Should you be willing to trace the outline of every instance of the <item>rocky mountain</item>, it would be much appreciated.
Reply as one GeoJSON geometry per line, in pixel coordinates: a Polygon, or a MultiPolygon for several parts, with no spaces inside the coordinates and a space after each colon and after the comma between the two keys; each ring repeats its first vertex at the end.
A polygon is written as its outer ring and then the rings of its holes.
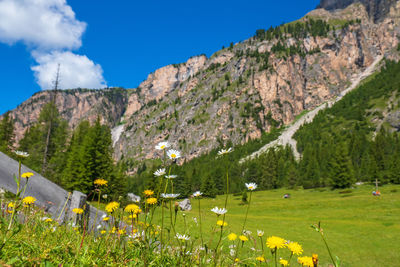
{"type": "MultiPolygon", "coordinates": [[[[115,158],[150,159],[154,157],[154,145],[161,140],[167,140],[183,151],[186,159],[190,159],[223,143],[230,141],[234,144],[239,144],[260,136],[273,127],[279,127],[290,124],[300,114],[338,96],[350,83],[352,79],[364,70],[380,55],[397,60],[400,29],[400,2],[382,1],[367,1],[363,4],[344,1],[321,1],[320,8],[312,11],[300,20],[266,30],[261,29],[250,39],[234,44],[215,53],[209,58],[203,55],[192,57],[185,63],[166,66],[149,75],[136,89],[80,90],[61,91],[57,93],[57,104],[63,117],[73,126],[83,119],[94,120],[98,116],[113,129],[115,158]],[[379,12],[371,12],[372,4],[379,12]]],[[[49,97],[49,92],[45,91],[36,94],[11,112],[17,123],[17,131],[19,138],[26,128],[36,121],[41,107],[49,97]]]]}
{"type": "Polygon", "coordinates": [[[386,15],[390,12],[390,8],[394,6],[397,0],[321,0],[321,2],[318,6],[318,8],[322,8],[328,10],[343,9],[354,3],[362,3],[365,7],[369,17],[375,21],[378,21],[386,17],[386,15]]]}
{"type": "Polygon", "coordinates": [[[42,91],[35,94],[30,98],[21,104],[15,109],[11,111],[11,115],[15,122],[15,131],[17,143],[22,138],[27,128],[37,122],[41,110],[44,105],[50,101],[51,96],[55,93],[56,104],[62,117],[68,121],[72,129],[82,120],[86,119],[93,123],[99,115],[101,122],[113,127],[118,123],[122,115],[125,111],[127,103],[127,91],[119,88],[111,88],[113,89],[99,90],[78,89],[72,90],[60,90],[56,92],[52,91],[42,91]]]}

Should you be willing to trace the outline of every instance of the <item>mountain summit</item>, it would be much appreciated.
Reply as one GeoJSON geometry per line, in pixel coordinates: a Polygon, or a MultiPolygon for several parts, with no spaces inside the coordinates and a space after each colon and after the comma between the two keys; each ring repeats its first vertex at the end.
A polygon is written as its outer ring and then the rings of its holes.
{"type": "Polygon", "coordinates": [[[322,8],[330,11],[337,9],[343,9],[349,6],[354,3],[362,3],[365,7],[368,14],[370,18],[374,20],[375,22],[380,20],[387,16],[390,11],[390,7],[394,6],[397,1],[395,0],[321,0],[321,1],[317,8],[322,8]]]}

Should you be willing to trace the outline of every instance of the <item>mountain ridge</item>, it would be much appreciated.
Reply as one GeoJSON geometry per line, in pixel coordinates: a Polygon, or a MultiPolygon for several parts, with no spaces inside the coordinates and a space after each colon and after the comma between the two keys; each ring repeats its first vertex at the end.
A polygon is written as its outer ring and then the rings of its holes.
{"type": "MultiPolygon", "coordinates": [[[[115,89],[93,91],[89,90],[62,91],[57,94],[58,104],[62,116],[69,121],[71,128],[84,118],[93,121],[100,115],[101,120],[112,128],[118,127],[118,131],[114,130],[114,155],[116,159],[124,158],[151,159],[154,155],[154,145],[161,140],[168,140],[185,153],[187,159],[191,159],[223,143],[242,144],[251,139],[258,138],[266,131],[291,123],[303,111],[312,109],[337,96],[347,86],[351,79],[370,66],[375,58],[380,55],[393,59],[398,59],[397,46],[398,45],[400,8],[397,2],[383,20],[378,22],[371,21],[365,6],[355,3],[343,9],[329,11],[317,9],[310,12],[300,20],[267,30],[258,30],[254,37],[216,52],[209,58],[202,55],[189,58],[186,63],[168,65],[153,72],[138,88],[129,90],[115,89]]],[[[11,116],[15,119],[19,136],[31,125],[37,121],[37,115],[51,92],[38,93],[11,112],[11,116]]]]}

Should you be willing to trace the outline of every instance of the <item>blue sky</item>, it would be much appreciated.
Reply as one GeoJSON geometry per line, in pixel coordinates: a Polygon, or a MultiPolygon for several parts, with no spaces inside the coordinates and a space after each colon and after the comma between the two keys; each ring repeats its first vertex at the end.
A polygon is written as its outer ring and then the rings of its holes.
{"type": "Polygon", "coordinates": [[[36,92],[50,87],[54,76],[56,63],[61,61],[61,86],[65,88],[71,86],[89,87],[120,86],[126,88],[134,88],[156,69],[169,64],[183,62],[192,56],[202,54],[211,55],[222,47],[248,38],[254,34],[256,29],[265,28],[298,19],[317,6],[318,0],[308,1],[268,1],[256,0],[240,1],[232,0],[208,1],[139,1],[125,0],[113,1],[99,0],[95,1],[69,0],[44,0],[45,4],[39,7],[35,6],[30,0],[0,0],[0,77],[2,84],[0,92],[0,114],[15,107],[36,92]],[[55,24],[48,22],[39,23],[41,15],[49,15],[55,19],[60,18],[55,24]],[[11,10],[19,10],[16,16],[11,10]],[[82,74],[81,79],[75,77],[82,74]]]}

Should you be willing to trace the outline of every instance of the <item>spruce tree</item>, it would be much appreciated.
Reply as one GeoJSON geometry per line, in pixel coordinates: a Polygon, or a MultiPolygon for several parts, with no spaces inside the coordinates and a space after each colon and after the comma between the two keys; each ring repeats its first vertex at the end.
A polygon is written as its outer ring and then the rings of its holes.
{"type": "Polygon", "coordinates": [[[351,186],[355,181],[353,168],[350,157],[348,153],[347,144],[343,142],[337,145],[334,157],[332,158],[331,165],[331,182],[333,188],[347,188],[351,186]]]}
{"type": "Polygon", "coordinates": [[[6,112],[0,122],[0,151],[1,151],[8,154],[13,150],[14,136],[15,138],[14,131],[14,124],[13,120],[10,115],[10,112],[6,112]]]}
{"type": "Polygon", "coordinates": [[[64,155],[66,142],[68,135],[68,127],[66,121],[62,119],[54,103],[51,102],[44,105],[39,115],[39,119],[37,123],[27,130],[19,145],[19,149],[27,152],[31,155],[23,161],[25,164],[34,170],[42,174],[52,181],[59,183],[61,179],[59,173],[65,165],[65,159],[64,155]],[[51,135],[48,137],[49,127],[51,127],[51,135]],[[52,119],[52,123],[48,122],[52,119]]]}
{"type": "Polygon", "coordinates": [[[217,191],[214,179],[211,177],[205,177],[202,182],[201,188],[201,192],[203,192],[204,196],[209,197],[215,198],[217,194],[217,191]]]}

